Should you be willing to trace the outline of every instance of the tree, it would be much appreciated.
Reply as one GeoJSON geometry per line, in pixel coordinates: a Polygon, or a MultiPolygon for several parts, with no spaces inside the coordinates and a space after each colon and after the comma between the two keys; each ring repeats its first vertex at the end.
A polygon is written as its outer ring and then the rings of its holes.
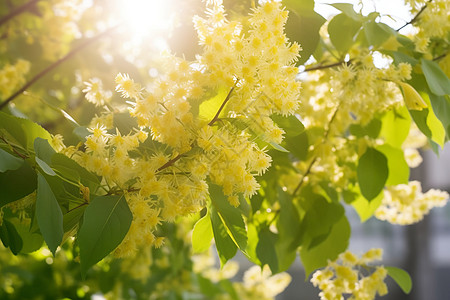
{"type": "MultiPolygon", "coordinates": [[[[382,258],[382,249],[373,249],[359,257],[346,250],[351,233],[343,206],[353,206],[363,221],[373,217],[402,226],[420,221],[433,207],[446,205],[448,194],[434,189],[423,193],[419,182],[409,180],[409,170],[421,162],[417,149],[428,145],[436,152],[448,141],[450,97],[449,6],[448,0],[406,1],[413,17],[401,28],[390,28],[379,13],[362,14],[362,7],[344,3],[331,4],[340,12],[327,20],[314,11],[313,0],[263,1],[260,5],[249,1],[190,1],[171,6],[172,28],[161,33],[171,50],[161,53],[149,40],[137,46],[129,36],[138,12],[123,20],[128,3],[116,10],[109,1],[94,1],[90,7],[78,0],[64,1],[7,1],[0,7],[1,53],[0,172],[1,241],[14,254],[43,252],[45,260],[64,261],[88,283],[61,284],[61,297],[78,290],[72,297],[83,297],[98,290],[118,297],[191,299],[194,294],[209,298],[229,297],[233,299],[270,298],[282,290],[289,281],[283,273],[299,254],[308,275],[318,269],[310,281],[321,289],[321,299],[340,299],[342,294],[351,294],[351,299],[369,299],[387,293],[384,277],[391,275],[407,293],[411,288],[409,276],[399,268],[369,265],[382,258]],[[239,251],[263,270],[248,273],[245,284],[229,282],[226,263],[239,251]],[[202,269],[191,254],[208,251],[213,239],[223,271],[214,271],[209,263],[202,269]],[[45,255],[44,242],[55,258],[45,255]],[[414,27],[414,33],[402,34],[407,27],[414,27]],[[100,274],[105,280],[97,282],[91,280],[100,274]],[[192,243],[186,239],[192,227],[192,243]],[[375,57],[383,58],[381,66],[375,57]]],[[[41,282],[30,279],[23,287],[41,282]]]]}

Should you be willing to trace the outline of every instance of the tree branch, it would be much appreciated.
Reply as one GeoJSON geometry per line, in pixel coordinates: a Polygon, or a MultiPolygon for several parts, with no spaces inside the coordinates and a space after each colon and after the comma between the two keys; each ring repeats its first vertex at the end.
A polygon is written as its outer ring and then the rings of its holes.
{"type": "MultiPolygon", "coordinates": [[[[310,173],[313,166],[317,159],[316,155],[309,164],[307,169],[303,175],[299,183],[293,192],[292,195],[293,197],[299,191],[303,184],[306,177],[310,173]]],[[[324,133],[322,143],[324,143],[328,137],[328,136],[330,132],[332,122],[335,120],[338,111],[340,106],[340,103],[336,108],[331,117],[326,130],[324,133]]]]}
{"type": "Polygon", "coordinates": [[[216,114],[213,118],[208,124],[210,126],[212,126],[218,119],[221,112],[225,106],[227,102],[228,102],[235,87],[235,85],[234,85],[229,92],[219,109],[216,114]]]}
{"type": "Polygon", "coordinates": [[[7,104],[13,100],[41,78],[48,73],[64,62],[68,60],[81,50],[109,33],[118,27],[117,25],[85,41],[63,57],[52,64],[37,74],[17,91],[3,102],[0,105],[0,110],[4,108],[7,104]]]}
{"type": "Polygon", "coordinates": [[[326,65],[322,65],[306,68],[301,72],[309,72],[319,70],[326,69],[342,65],[346,63],[350,63],[351,61],[350,59],[348,62],[342,61],[331,64],[326,65]]]}
{"type": "Polygon", "coordinates": [[[2,26],[3,25],[16,16],[27,11],[33,7],[39,0],[31,0],[26,3],[20,6],[15,8],[8,14],[0,18],[0,26],[2,26]]]}
{"type": "Polygon", "coordinates": [[[411,24],[415,23],[418,19],[419,17],[427,7],[429,2],[430,4],[432,1],[433,0],[429,0],[420,10],[413,18],[413,19],[408,22],[396,30],[398,32],[402,29],[411,24]]]}
{"type": "MultiPolygon", "coordinates": [[[[230,90],[225,99],[221,105],[215,116],[213,118],[208,124],[210,126],[212,126],[219,118],[219,116],[221,112],[225,106],[227,102],[228,102],[235,87],[235,84],[230,90]]],[[[182,157],[183,154],[178,154],[177,156],[171,159],[162,166],[155,171],[159,172],[163,170],[171,166],[182,157]]]]}

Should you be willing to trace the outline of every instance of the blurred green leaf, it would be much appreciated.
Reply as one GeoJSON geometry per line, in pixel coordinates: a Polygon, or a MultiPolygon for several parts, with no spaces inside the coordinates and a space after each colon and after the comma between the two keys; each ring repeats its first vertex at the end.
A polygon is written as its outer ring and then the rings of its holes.
{"type": "Polygon", "coordinates": [[[21,250],[23,246],[23,241],[21,237],[18,233],[15,227],[12,223],[5,219],[4,219],[1,226],[0,227],[0,240],[1,238],[3,244],[6,248],[10,248],[11,252],[15,255],[17,255],[21,250]]]}
{"type": "Polygon", "coordinates": [[[384,154],[373,148],[367,148],[366,152],[361,156],[358,162],[357,171],[358,182],[361,190],[362,195],[369,201],[374,199],[382,190],[385,184],[389,174],[388,163],[386,158],[384,154]]]}
{"type": "Polygon", "coordinates": [[[346,14],[342,13],[332,18],[328,25],[328,31],[330,39],[332,43],[338,51],[342,54],[346,53],[353,44],[355,40],[355,37],[361,27],[362,23],[353,19],[349,17],[346,14]]]}
{"type": "Polygon", "coordinates": [[[306,277],[308,277],[311,272],[319,268],[326,266],[329,260],[335,260],[339,254],[343,252],[347,249],[349,242],[351,229],[345,214],[332,228],[330,233],[323,242],[313,248],[309,249],[303,246],[300,250],[300,256],[305,269],[306,277]]]}
{"type": "Polygon", "coordinates": [[[36,190],[37,184],[37,178],[35,170],[25,161],[19,169],[13,170],[9,170],[0,174],[0,207],[1,207],[9,203],[20,199],[28,195],[36,190]]]}
{"type": "Polygon", "coordinates": [[[388,163],[389,174],[386,181],[386,185],[390,185],[407,184],[409,180],[410,170],[405,158],[403,150],[393,147],[387,144],[375,147],[377,150],[384,154],[387,159],[388,163]]]}
{"type": "Polygon", "coordinates": [[[261,263],[261,266],[268,265],[270,268],[273,274],[277,273],[279,268],[278,267],[278,261],[277,254],[275,246],[278,238],[276,234],[270,231],[269,226],[262,226],[258,233],[259,240],[256,249],[256,253],[261,263]]]}
{"type": "Polygon", "coordinates": [[[381,119],[382,121],[382,125],[380,133],[380,137],[384,138],[385,142],[396,148],[400,148],[403,143],[408,135],[410,130],[411,121],[411,117],[406,107],[402,105],[400,108],[392,110],[386,113],[381,119]]]}

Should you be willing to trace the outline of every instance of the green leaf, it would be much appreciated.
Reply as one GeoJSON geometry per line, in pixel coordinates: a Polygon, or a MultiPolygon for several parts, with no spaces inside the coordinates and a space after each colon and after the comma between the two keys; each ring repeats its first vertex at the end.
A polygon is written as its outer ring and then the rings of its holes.
{"type": "Polygon", "coordinates": [[[298,9],[293,2],[301,2],[299,1],[291,1],[292,5],[285,3],[288,9],[290,10],[288,19],[286,25],[286,34],[289,39],[298,43],[302,46],[301,56],[298,62],[300,65],[305,63],[314,52],[318,46],[320,41],[320,37],[319,30],[326,20],[320,15],[313,10],[313,8],[309,9],[298,9]]]}
{"type": "Polygon", "coordinates": [[[36,190],[37,184],[37,179],[35,170],[25,161],[19,169],[13,170],[9,170],[0,174],[0,207],[1,207],[9,203],[20,199],[28,195],[36,190]]]}
{"type": "Polygon", "coordinates": [[[360,218],[361,222],[364,222],[370,218],[381,204],[384,197],[384,193],[380,193],[375,199],[370,200],[370,201],[364,198],[360,193],[359,189],[356,187],[353,192],[358,195],[358,197],[350,203],[354,207],[360,218]]]}
{"type": "Polygon", "coordinates": [[[424,59],[421,59],[422,70],[425,76],[426,80],[431,92],[439,96],[450,95],[450,80],[442,70],[436,62],[424,59]]]}
{"type": "Polygon", "coordinates": [[[438,119],[433,110],[429,96],[425,93],[421,92],[420,94],[425,102],[427,103],[428,107],[420,111],[415,110],[411,110],[410,113],[413,119],[420,130],[428,137],[433,141],[443,148],[445,141],[446,132],[442,122],[438,119]]]}
{"type": "Polygon", "coordinates": [[[331,4],[328,4],[339,10],[349,17],[356,21],[360,21],[362,20],[362,16],[360,14],[356,13],[353,7],[353,4],[349,3],[335,3],[331,4]]]}
{"type": "Polygon", "coordinates": [[[56,174],[53,170],[47,163],[36,156],[35,159],[36,162],[42,170],[45,173],[51,176],[56,176],[56,174]]]}
{"type": "Polygon", "coordinates": [[[81,272],[84,277],[88,269],[102,259],[117,247],[122,241],[130,228],[132,220],[132,214],[128,206],[124,196],[101,196],[93,199],[85,211],[82,225],[78,234],[78,241],[80,249],[81,272]]]}
{"type": "Polygon", "coordinates": [[[4,219],[1,226],[0,227],[0,238],[2,241],[3,245],[7,248],[9,247],[11,251],[14,255],[17,255],[21,250],[23,246],[23,241],[21,237],[18,233],[15,227],[12,223],[5,219],[4,219]]]}
{"type": "Polygon", "coordinates": [[[84,186],[89,187],[91,193],[95,193],[100,184],[100,180],[98,176],[90,172],[81,166],[76,162],[68,157],[60,153],[56,153],[56,154],[52,156],[52,160],[51,165],[55,171],[64,177],[76,183],[81,182],[84,186]]]}
{"type": "Polygon", "coordinates": [[[385,155],[373,148],[367,148],[366,152],[360,157],[357,168],[357,173],[358,181],[362,195],[369,201],[375,198],[382,190],[385,185],[389,172],[387,161],[385,155]]]}
{"type": "Polygon", "coordinates": [[[388,163],[389,174],[385,185],[390,185],[407,184],[409,180],[410,170],[408,165],[405,159],[403,150],[395,148],[387,144],[375,147],[376,149],[385,155],[387,159],[388,163]]]}
{"type": "Polygon", "coordinates": [[[301,231],[301,220],[297,209],[294,205],[292,196],[284,191],[278,187],[277,194],[280,206],[280,215],[276,223],[280,238],[280,242],[284,242],[288,244],[288,248],[295,251],[300,244],[299,236],[301,231]]]}
{"type": "Polygon", "coordinates": [[[45,178],[42,174],[38,173],[38,181],[36,205],[36,216],[39,227],[44,239],[54,256],[56,251],[62,240],[64,232],[63,227],[63,214],[56,198],[50,186],[45,178]]]}
{"type": "Polygon", "coordinates": [[[372,138],[377,138],[380,132],[382,126],[382,122],[378,119],[373,119],[367,124],[363,126],[364,125],[356,124],[352,124],[349,128],[350,133],[356,137],[361,137],[368,136],[372,138]]]}
{"type": "Polygon", "coordinates": [[[291,10],[291,9],[299,12],[301,11],[305,11],[305,10],[309,11],[314,9],[314,0],[286,0],[282,2],[287,8],[291,10]]]}
{"type": "Polygon", "coordinates": [[[276,143],[271,141],[271,142],[268,143],[276,150],[281,151],[279,152],[284,152],[288,153],[289,151],[280,145],[276,143]]]}
{"type": "Polygon", "coordinates": [[[223,193],[221,187],[213,184],[211,184],[209,190],[212,204],[227,230],[231,238],[242,251],[244,251],[246,247],[247,241],[247,234],[242,216],[239,209],[232,206],[229,203],[226,196],[223,193]]]}
{"type": "Polygon", "coordinates": [[[328,26],[328,31],[330,39],[332,43],[339,52],[344,53],[353,45],[356,35],[360,28],[362,23],[353,19],[349,17],[346,14],[342,13],[331,19],[328,26]]]}
{"type": "Polygon", "coordinates": [[[44,241],[42,236],[39,231],[35,232],[30,228],[30,225],[22,222],[17,218],[8,219],[15,227],[23,242],[23,246],[19,253],[30,253],[35,251],[41,248],[44,241]]]}
{"type": "Polygon", "coordinates": [[[330,233],[324,241],[315,247],[310,249],[303,247],[300,250],[300,256],[305,269],[306,277],[308,277],[311,272],[319,268],[326,266],[329,260],[335,260],[339,254],[343,252],[347,249],[349,242],[351,229],[345,214],[332,228],[330,233]]]}
{"type": "Polygon", "coordinates": [[[411,117],[406,107],[404,105],[398,109],[395,109],[386,113],[382,118],[382,125],[380,133],[380,137],[384,138],[385,142],[396,148],[401,148],[401,146],[409,134],[411,122],[411,117]]]}
{"type": "Polygon", "coordinates": [[[131,116],[128,112],[124,112],[122,113],[114,113],[113,116],[113,123],[114,127],[118,128],[120,133],[123,135],[126,135],[133,131],[133,129],[138,128],[138,124],[136,118],[131,117],[131,116]]]}
{"type": "Polygon", "coordinates": [[[378,23],[374,21],[369,21],[363,24],[363,26],[366,38],[369,44],[369,45],[376,46],[374,47],[379,46],[389,38],[389,37],[394,34],[389,32],[390,27],[382,23],[378,23]]]}
{"type": "Polygon", "coordinates": [[[344,208],[338,203],[330,203],[324,198],[318,195],[314,195],[307,199],[307,201],[311,201],[311,206],[305,210],[306,212],[302,222],[302,237],[303,235],[302,247],[313,248],[327,237],[335,223],[339,221],[344,214],[344,208]]]}
{"type": "Polygon", "coordinates": [[[276,234],[270,231],[269,226],[264,226],[259,230],[258,235],[259,240],[256,248],[256,252],[257,256],[261,263],[261,267],[267,264],[270,268],[273,274],[277,273],[279,268],[278,265],[278,261],[277,254],[275,246],[278,238],[276,234]]]}
{"type": "Polygon", "coordinates": [[[211,211],[210,214],[213,232],[216,247],[222,267],[227,261],[235,256],[237,251],[237,247],[234,241],[230,237],[224,224],[218,213],[214,207],[211,207],[211,211]]]}
{"type": "Polygon", "coordinates": [[[446,136],[446,140],[448,140],[450,136],[450,97],[448,96],[437,96],[431,93],[429,95],[430,100],[433,110],[438,118],[442,123],[446,132],[447,138],[446,136]]]}
{"type": "Polygon", "coordinates": [[[192,245],[194,253],[200,253],[205,251],[209,249],[211,245],[211,241],[213,237],[213,233],[212,228],[210,215],[208,210],[206,215],[199,220],[197,222],[194,226],[192,236],[192,245]]]}
{"type": "Polygon", "coordinates": [[[299,135],[303,132],[304,132],[304,126],[301,122],[295,115],[291,115],[287,117],[286,117],[279,115],[275,114],[271,116],[272,120],[281,128],[285,131],[285,136],[287,137],[291,137],[299,135]]]}
{"type": "Polygon", "coordinates": [[[36,157],[37,157],[41,160],[47,164],[51,164],[51,161],[52,157],[56,152],[50,145],[48,141],[39,137],[37,137],[34,141],[34,149],[36,157]]]}
{"type": "Polygon", "coordinates": [[[79,126],[81,127],[76,127],[73,131],[73,132],[79,139],[79,140],[84,142],[86,141],[86,137],[90,135],[92,133],[88,131],[87,127],[83,126],[79,126]]]}
{"type": "Polygon", "coordinates": [[[409,294],[412,288],[412,281],[410,275],[405,270],[398,268],[390,266],[385,266],[385,268],[388,272],[388,274],[400,287],[406,294],[409,294]]]}
{"type": "MultiPolygon", "coordinates": [[[[204,120],[209,121],[211,121],[218,111],[222,104],[226,98],[230,90],[229,88],[221,87],[214,96],[207,100],[202,102],[199,107],[199,117],[204,120]]],[[[224,108],[221,112],[221,113],[220,117],[226,114],[226,112],[224,108]]]]}
{"type": "Polygon", "coordinates": [[[288,136],[284,139],[283,144],[284,144],[286,149],[293,155],[300,160],[305,160],[307,159],[309,144],[308,135],[306,131],[296,136],[288,136]]]}
{"type": "Polygon", "coordinates": [[[20,167],[21,167],[24,162],[24,160],[17,157],[11,154],[0,148],[0,172],[4,172],[10,170],[16,170],[20,167]]]}
{"type": "Polygon", "coordinates": [[[37,137],[49,140],[52,138],[49,133],[39,125],[27,119],[18,118],[4,113],[0,111],[0,129],[3,129],[19,143],[25,150],[32,151],[34,150],[34,142],[37,137]]]}

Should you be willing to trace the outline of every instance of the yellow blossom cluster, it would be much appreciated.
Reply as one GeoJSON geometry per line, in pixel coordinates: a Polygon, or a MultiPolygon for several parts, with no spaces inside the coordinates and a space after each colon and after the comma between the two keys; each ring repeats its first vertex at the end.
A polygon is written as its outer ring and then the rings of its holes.
{"type": "Polygon", "coordinates": [[[30,67],[30,63],[25,60],[20,59],[14,64],[7,64],[3,66],[0,70],[0,98],[5,99],[18,89],[19,86],[25,82],[25,76],[29,71],[30,67]]]}
{"type": "Polygon", "coordinates": [[[367,53],[357,58],[349,65],[345,65],[340,68],[332,71],[331,81],[332,89],[338,93],[337,98],[339,109],[352,114],[357,120],[363,123],[370,121],[376,113],[383,112],[400,104],[403,99],[396,82],[401,82],[411,78],[410,74],[412,69],[410,64],[405,63],[401,63],[397,66],[392,64],[385,68],[378,68],[374,65],[372,53],[367,53]]]}
{"type": "MultiPolygon", "coordinates": [[[[76,23],[80,18],[86,7],[84,0],[53,0],[49,1],[37,1],[35,10],[37,11],[32,14],[23,14],[11,20],[2,26],[1,31],[2,35],[10,37],[20,36],[25,38],[27,44],[39,43],[43,52],[42,57],[48,60],[55,60],[68,51],[70,43],[79,32],[76,23]]],[[[8,51],[8,44],[6,44],[10,39],[3,39],[0,45],[0,51],[8,51]]]]}
{"type": "Polygon", "coordinates": [[[327,267],[314,273],[311,280],[314,286],[318,287],[322,290],[319,294],[321,300],[340,300],[344,299],[344,295],[347,295],[349,300],[373,300],[377,294],[383,297],[387,292],[387,287],[384,281],[388,271],[382,266],[372,267],[367,264],[381,260],[382,254],[382,249],[372,249],[363,254],[360,258],[349,251],[343,253],[334,261],[328,263],[327,267]]]}
{"type": "Polygon", "coordinates": [[[422,193],[421,183],[417,181],[412,181],[407,184],[402,184],[389,187],[384,191],[384,197],[381,206],[376,210],[375,215],[378,219],[387,221],[394,224],[407,225],[419,222],[434,207],[442,207],[447,203],[449,196],[447,192],[435,189],[430,189],[427,193],[422,193]]]}
{"type": "Polygon", "coordinates": [[[103,89],[103,85],[100,79],[96,78],[93,78],[86,82],[85,81],[86,88],[81,91],[85,93],[85,98],[90,102],[97,106],[102,106],[109,102],[112,96],[112,95],[111,91],[105,90],[103,89]]]}
{"type": "MultiPolygon", "coordinates": [[[[144,246],[161,246],[165,240],[156,233],[159,223],[174,221],[176,217],[195,213],[205,206],[208,196],[208,182],[221,186],[230,203],[235,206],[239,206],[239,195],[252,196],[260,186],[254,177],[264,173],[271,164],[271,157],[267,155],[264,146],[257,145],[255,138],[264,143],[281,141],[283,132],[270,118],[271,114],[291,115],[297,109],[300,85],[295,78],[298,69],[293,66],[300,50],[298,44],[289,44],[283,32],[287,14],[278,1],[268,1],[255,8],[248,18],[250,29],[246,33],[240,23],[227,20],[220,0],[209,3],[206,19],[196,18],[195,23],[204,52],[193,63],[166,53],[165,71],[153,82],[144,88],[127,74],[118,74],[116,78],[116,91],[128,100],[130,116],[136,118],[139,128],[131,132],[121,132],[113,126],[114,112],[106,112],[94,118],[90,125],[83,152],[71,146],[63,151],[91,171],[102,177],[105,188],[109,193],[124,193],[133,215],[132,225],[122,244],[116,249],[115,254],[121,257],[130,256],[144,246]]],[[[90,79],[84,92],[89,101],[99,106],[105,105],[109,98],[99,79],[90,79]]]]}
{"type": "Polygon", "coordinates": [[[426,136],[420,131],[415,123],[412,123],[408,136],[401,146],[404,152],[406,162],[410,168],[414,168],[419,166],[423,160],[418,150],[419,149],[424,147],[428,144],[428,140],[426,136]]]}
{"type": "Polygon", "coordinates": [[[243,282],[241,283],[236,283],[233,285],[240,298],[238,299],[247,300],[272,300],[277,295],[284,291],[291,281],[291,278],[289,274],[283,272],[278,274],[272,275],[269,267],[266,265],[262,268],[258,266],[253,266],[244,273],[243,282]]]}
{"type": "Polygon", "coordinates": [[[270,119],[270,115],[274,113],[285,115],[293,114],[298,107],[298,102],[300,83],[294,79],[299,71],[294,64],[298,57],[300,47],[297,43],[289,44],[284,32],[284,27],[289,13],[281,8],[281,3],[276,1],[267,1],[255,10],[248,20],[250,27],[247,34],[243,33],[243,25],[237,22],[226,22],[225,13],[222,6],[217,4],[222,1],[214,1],[217,3],[208,10],[208,18],[204,19],[197,17],[194,22],[198,32],[200,41],[204,48],[204,53],[200,59],[200,64],[207,70],[209,84],[221,86],[234,86],[234,90],[229,100],[228,107],[230,115],[242,116],[244,121],[258,134],[262,135],[267,141],[281,142],[283,131],[270,119]]]}
{"type": "Polygon", "coordinates": [[[418,14],[420,10],[421,12],[414,25],[418,31],[414,38],[417,52],[428,53],[430,44],[433,38],[448,40],[448,33],[450,30],[450,2],[447,0],[439,0],[431,1],[419,0],[421,1],[413,0],[408,1],[412,8],[412,13],[418,14]]]}

